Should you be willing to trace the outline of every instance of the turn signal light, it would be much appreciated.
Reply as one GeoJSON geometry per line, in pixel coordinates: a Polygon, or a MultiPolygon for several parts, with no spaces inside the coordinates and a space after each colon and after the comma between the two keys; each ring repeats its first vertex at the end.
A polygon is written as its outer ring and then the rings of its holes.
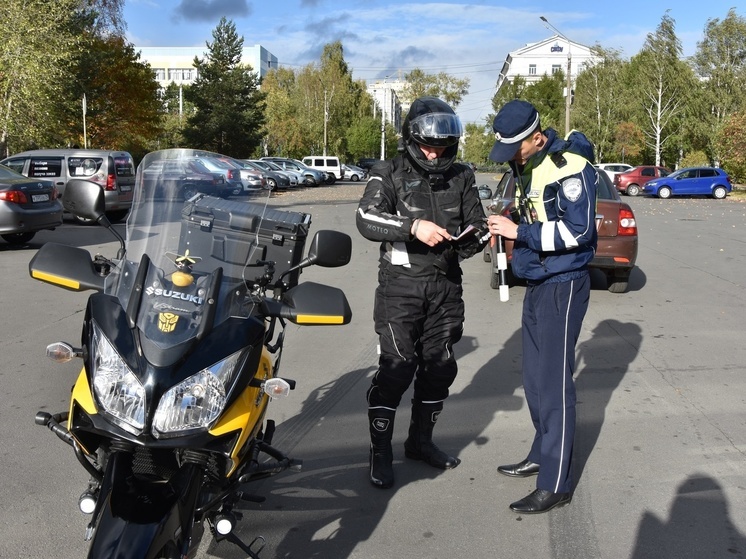
{"type": "Polygon", "coordinates": [[[621,236],[626,236],[637,235],[636,221],[633,212],[629,209],[621,208],[619,213],[618,230],[617,234],[621,236]]]}

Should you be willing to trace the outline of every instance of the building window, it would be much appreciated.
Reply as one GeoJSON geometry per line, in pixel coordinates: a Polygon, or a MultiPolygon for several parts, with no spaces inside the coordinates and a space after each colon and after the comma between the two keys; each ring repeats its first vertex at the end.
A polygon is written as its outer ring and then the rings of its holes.
{"type": "Polygon", "coordinates": [[[537,71],[536,64],[530,64],[529,67],[529,75],[536,75],[537,73],[537,71]]]}
{"type": "Polygon", "coordinates": [[[190,69],[184,69],[182,72],[182,79],[185,81],[191,81],[192,77],[192,70],[190,69]]]}
{"type": "Polygon", "coordinates": [[[155,68],[155,77],[157,81],[165,81],[166,77],[166,74],[165,69],[161,68],[157,68],[156,70],[155,68]]]}
{"type": "Polygon", "coordinates": [[[555,74],[561,71],[562,69],[561,65],[557,64],[553,64],[551,70],[552,74],[555,74]]]}

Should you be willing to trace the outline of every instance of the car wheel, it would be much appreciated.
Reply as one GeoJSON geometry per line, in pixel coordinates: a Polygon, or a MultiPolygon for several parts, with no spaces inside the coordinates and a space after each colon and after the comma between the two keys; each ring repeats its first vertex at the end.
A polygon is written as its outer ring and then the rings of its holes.
{"type": "Polygon", "coordinates": [[[667,199],[671,197],[672,193],[671,188],[665,186],[658,189],[658,197],[662,199],[667,199]]]}
{"type": "Polygon", "coordinates": [[[336,177],[335,176],[330,174],[326,179],[325,182],[328,185],[332,185],[335,183],[336,179],[336,177]]]}
{"type": "Polygon", "coordinates": [[[277,184],[276,180],[272,178],[268,178],[265,183],[264,189],[271,191],[276,191],[277,189],[277,184]]]}
{"type": "Polygon", "coordinates": [[[630,196],[636,196],[640,193],[640,189],[638,185],[634,184],[632,184],[628,186],[626,193],[630,196]]]}
{"type": "Polygon", "coordinates": [[[357,174],[353,174],[350,178],[352,182],[357,182],[361,179],[360,178],[357,174]]]}
{"type": "Polygon", "coordinates": [[[116,210],[118,211],[107,212],[106,214],[111,223],[117,223],[123,221],[126,217],[130,210],[116,210]]]}
{"type": "Polygon", "coordinates": [[[609,272],[607,274],[607,288],[610,293],[624,293],[628,290],[629,277],[629,273],[609,272]]]}
{"type": "Polygon", "coordinates": [[[717,186],[713,191],[712,196],[716,199],[722,199],[726,198],[727,194],[727,190],[722,186],[717,186]]]}
{"type": "Polygon", "coordinates": [[[22,245],[27,243],[35,236],[35,232],[26,232],[22,233],[8,234],[3,234],[2,237],[6,242],[12,245],[22,245]]]}

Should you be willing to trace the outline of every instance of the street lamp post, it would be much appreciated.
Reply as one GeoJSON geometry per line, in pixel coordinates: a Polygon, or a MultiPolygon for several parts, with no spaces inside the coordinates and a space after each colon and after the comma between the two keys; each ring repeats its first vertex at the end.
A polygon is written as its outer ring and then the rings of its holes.
{"type": "Polygon", "coordinates": [[[566,92],[565,115],[565,137],[570,131],[570,121],[571,101],[572,103],[571,94],[571,45],[570,40],[550,23],[544,16],[540,16],[540,18],[549,29],[555,32],[566,41],[568,45],[567,60],[566,92]]]}

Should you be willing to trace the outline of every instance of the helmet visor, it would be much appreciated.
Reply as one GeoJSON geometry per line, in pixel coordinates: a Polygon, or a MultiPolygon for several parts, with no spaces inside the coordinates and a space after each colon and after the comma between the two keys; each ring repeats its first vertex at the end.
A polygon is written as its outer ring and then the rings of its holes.
{"type": "Polygon", "coordinates": [[[428,113],[415,118],[409,123],[411,136],[417,143],[432,147],[448,147],[457,144],[462,134],[462,127],[459,119],[457,115],[450,113],[428,113]]]}

